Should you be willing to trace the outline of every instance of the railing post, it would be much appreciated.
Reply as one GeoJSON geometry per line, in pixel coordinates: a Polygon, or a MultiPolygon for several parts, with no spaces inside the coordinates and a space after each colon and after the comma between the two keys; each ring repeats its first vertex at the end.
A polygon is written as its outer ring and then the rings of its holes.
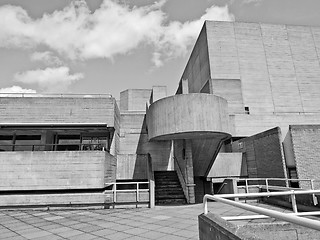
{"type": "Polygon", "coordinates": [[[116,190],[117,186],[116,188],[116,183],[114,183],[113,188],[113,198],[114,206],[115,208],[116,198],[116,192],[117,188],[116,190]]]}
{"type": "Polygon", "coordinates": [[[269,190],[268,186],[269,188],[268,183],[268,178],[265,179],[266,187],[267,192],[269,192],[269,190]]]}
{"type": "Polygon", "coordinates": [[[154,180],[150,179],[149,182],[149,208],[154,208],[155,206],[155,187],[154,180]]]}
{"type": "MultiPolygon", "coordinates": [[[[249,190],[248,181],[249,180],[245,179],[246,189],[246,193],[249,194],[249,190]]],[[[247,198],[245,198],[245,204],[247,202],[247,198]]]]}
{"type": "Polygon", "coordinates": [[[286,178],[286,187],[290,187],[289,182],[288,178],[287,180],[286,178]]]}
{"type": "Polygon", "coordinates": [[[297,213],[298,211],[297,207],[296,198],[294,191],[295,190],[290,191],[292,192],[291,195],[291,200],[292,206],[294,213],[297,213]]]}
{"type": "Polygon", "coordinates": [[[249,193],[248,181],[249,180],[245,179],[246,189],[246,193],[249,193]]]}
{"type": "MultiPolygon", "coordinates": [[[[312,196],[313,200],[313,204],[316,205],[318,204],[318,202],[317,198],[313,192],[312,196]]],[[[314,190],[314,180],[312,179],[310,179],[311,190],[314,190]]]]}
{"type": "Polygon", "coordinates": [[[203,202],[204,214],[207,214],[208,212],[208,210],[207,199],[206,194],[203,199],[203,202]]]}
{"type": "Polygon", "coordinates": [[[138,207],[139,199],[139,184],[137,181],[136,186],[136,203],[137,201],[136,205],[136,209],[138,207]]]}

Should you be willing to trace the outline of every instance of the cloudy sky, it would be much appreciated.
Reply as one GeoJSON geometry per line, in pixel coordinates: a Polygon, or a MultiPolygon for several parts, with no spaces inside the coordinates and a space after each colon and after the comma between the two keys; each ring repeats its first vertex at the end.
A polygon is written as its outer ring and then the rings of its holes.
{"type": "Polygon", "coordinates": [[[76,1],[68,0],[0,0],[0,92],[75,93],[110,93],[118,98],[119,92],[128,88],[150,88],[154,85],[167,85],[169,95],[174,93],[196,39],[205,20],[257,22],[320,26],[320,0],[160,0],[156,2],[148,0],[80,0],[76,1]]]}

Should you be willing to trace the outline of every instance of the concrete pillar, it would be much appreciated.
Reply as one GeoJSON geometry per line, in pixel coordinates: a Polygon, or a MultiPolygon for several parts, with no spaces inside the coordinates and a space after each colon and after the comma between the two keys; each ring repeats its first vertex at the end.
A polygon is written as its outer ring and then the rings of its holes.
{"type": "Polygon", "coordinates": [[[150,178],[149,183],[149,208],[154,208],[155,206],[155,184],[154,180],[151,180],[150,178]]]}
{"type": "Polygon", "coordinates": [[[169,171],[174,170],[174,144],[172,139],[171,143],[171,147],[169,156],[167,170],[169,171]]]}
{"type": "Polygon", "coordinates": [[[193,167],[192,148],[192,144],[191,140],[185,140],[185,152],[186,170],[186,185],[188,189],[188,195],[189,203],[195,203],[195,187],[194,180],[193,167]]]}
{"type": "Polygon", "coordinates": [[[181,80],[182,86],[182,94],[188,94],[189,93],[188,80],[189,79],[183,79],[181,80]]]}

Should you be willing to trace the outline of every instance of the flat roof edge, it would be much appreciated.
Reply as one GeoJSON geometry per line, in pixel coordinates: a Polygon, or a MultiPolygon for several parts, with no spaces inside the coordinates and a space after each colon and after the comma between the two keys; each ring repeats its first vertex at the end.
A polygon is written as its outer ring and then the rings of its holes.
{"type": "Polygon", "coordinates": [[[55,127],[59,127],[64,126],[68,127],[68,126],[72,127],[79,126],[93,126],[106,127],[109,125],[106,123],[0,123],[0,128],[5,127],[27,127],[36,126],[55,127]]]}

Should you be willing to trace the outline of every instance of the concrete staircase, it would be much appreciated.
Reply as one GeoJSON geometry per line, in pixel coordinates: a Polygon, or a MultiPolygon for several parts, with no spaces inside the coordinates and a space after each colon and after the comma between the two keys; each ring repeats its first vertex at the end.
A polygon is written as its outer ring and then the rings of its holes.
{"type": "Polygon", "coordinates": [[[183,190],[179,181],[176,171],[156,171],[154,172],[155,182],[155,203],[158,204],[164,204],[162,205],[169,204],[186,204],[186,201],[183,190]]]}

